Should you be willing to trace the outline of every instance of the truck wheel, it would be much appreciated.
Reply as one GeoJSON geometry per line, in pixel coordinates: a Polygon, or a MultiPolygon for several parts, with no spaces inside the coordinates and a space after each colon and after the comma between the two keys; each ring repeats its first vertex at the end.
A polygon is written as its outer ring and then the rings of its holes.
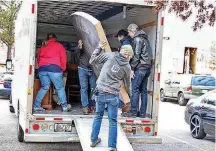
{"type": "Polygon", "coordinates": [[[24,132],[22,128],[19,123],[19,109],[18,111],[18,116],[17,120],[18,118],[17,125],[17,132],[18,140],[19,142],[23,142],[24,140],[24,132]]]}
{"type": "Polygon", "coordinates": [[[178,98],[178,104],[181,106],[185,106],[186,105],[188,101],[184,98],[184,94],[183,93],[179,93],[178,98]]]}
{"type": "Polygon", "coordinates": [[[206,135],[205,131],[204,133],[203,123],[201,117],[197,115],[196,115],[192,116],[192,117],[190,121],[190,130],[192,137],[196,138],[197,139],[203,139],[206,135]]]}
{"type": "Polygon", "coordinates": [[[160,98],[161,102],[166,102],[165,93],[164,95],[164,90],[161,90],[160,93],[160,98]]]}
{"type": "Polygon", "coordinates": [[[14,108],[13,106],[10,106],[9,109],[11,113],[15,113],[14,108]]]}

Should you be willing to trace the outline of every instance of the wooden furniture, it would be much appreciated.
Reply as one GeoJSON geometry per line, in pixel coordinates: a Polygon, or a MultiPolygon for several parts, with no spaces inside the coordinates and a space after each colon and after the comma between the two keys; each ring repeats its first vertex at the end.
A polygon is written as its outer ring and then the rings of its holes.
{"type": "MultiPolygon", "coordinates": [[[[43,108],[48,110],[52,110],[52,93],[53,89],[52,91],[52,85],[49,90],[46,94],[42,101],[41,106],[43,108]]],[[[34,102],[35,100],[35,99],[39,90],[40,90],[41,86],[40,81],[39,79],[35,79],[34,82],[33,98],[34,102]]]]}
{"type": "Polygon", "coordinates": [[[67,64],[67,74],[68,72],[67,81],[66,87],[67,91],[66,90],[67,94],[67,98],[69,104],[72,97],[73,101],[80,101],[80,85],[79,80],[78,69],[78,65],[74,64],[67,64]]]}

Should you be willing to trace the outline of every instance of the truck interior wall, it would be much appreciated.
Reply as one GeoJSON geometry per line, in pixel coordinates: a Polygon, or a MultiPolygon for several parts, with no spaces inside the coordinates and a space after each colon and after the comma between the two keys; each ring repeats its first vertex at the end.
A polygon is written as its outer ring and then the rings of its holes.
{"type": "MultiPolygon", "coordinates": [[[[149,38],[153,53],[153,56],[155,56],[156,34],[156,27],[157,15],[153,14],[151,8],[145,7],[137,6],[135,7],[127,10],[126,17],[127,18],[123,18],[123,13],[120,13],[116,15],[112,16],[111,16],[107,19],[102,21],[102,25],[106,33],[109,43],[112,48],[119,48],[120,45],[117,39],[117,38],[114,37],[118,30],[123,29],[127,29],[128,25],[131,23],[135,23],[138,25],[145,31],[149,38]]],[[[37,30],[37,41],[41,41],[45,39],[46,35],[46,34],[51,32],[56,34],[58,38],[59,41],[65,41],[69,42],[74,48],[77,44],[78,38],[72,26],[68,25],[58,25],[51,23],[42,23],[38,21],[37,30]]],[[[149,77],[148,88],[148,103],[147,114],[151,115],[152,109],[153,97],[152,99],[153,85],[154,81],[153,80],[153,73],[154,75],[153,68],[151,76],[149,77]]],[[[37,43],[37,48],[39,48],[41,44],[42,43],[37,43]]],[[[40,14],[40,11],[38,11],[38,14],[40,14]]],[[[46,10],[49,11],[49,9],[46,10]]],[[[64,22],[61,23],[64,24],[64,22]]]]}

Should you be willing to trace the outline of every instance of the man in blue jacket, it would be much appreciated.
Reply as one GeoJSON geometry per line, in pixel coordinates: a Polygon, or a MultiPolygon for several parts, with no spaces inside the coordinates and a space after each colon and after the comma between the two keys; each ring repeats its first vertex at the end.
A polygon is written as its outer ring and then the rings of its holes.
{"type": "Polygon", "coordinates": [[[121,30],[120,29],[115,37],[119,40],[119,41],[121,44],[121,46],[126,45],[131,45],[132,39],[128,36],[128,32],[126,30],[122,29],[121,30]]]}

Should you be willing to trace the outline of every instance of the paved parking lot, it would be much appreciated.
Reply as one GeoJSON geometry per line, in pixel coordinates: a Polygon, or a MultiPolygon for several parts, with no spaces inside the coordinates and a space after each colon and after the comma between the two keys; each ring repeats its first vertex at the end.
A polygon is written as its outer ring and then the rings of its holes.
{"type": "MultiPolygon", "coordinates": [[[[184,108],[175,103],[170,102],[160,103],[160,114],[159,121],[160,119],[159,128],[159,134],[163,140],[163,144],[132,144],[135,151],[214,151],[215,141],[214,137],[207,136],[204,140],[197,140],[191,137],[190,134],[188,125],[184,121],[183,116],[184,118],[184,108]]],[[[16,126],[16,119],[15,115],[11,114],[8,109],[8,100],[0,99],[0,151],[59,151],[83,151],[79,143],[20,143],[17,141],[16,126]]]]}

